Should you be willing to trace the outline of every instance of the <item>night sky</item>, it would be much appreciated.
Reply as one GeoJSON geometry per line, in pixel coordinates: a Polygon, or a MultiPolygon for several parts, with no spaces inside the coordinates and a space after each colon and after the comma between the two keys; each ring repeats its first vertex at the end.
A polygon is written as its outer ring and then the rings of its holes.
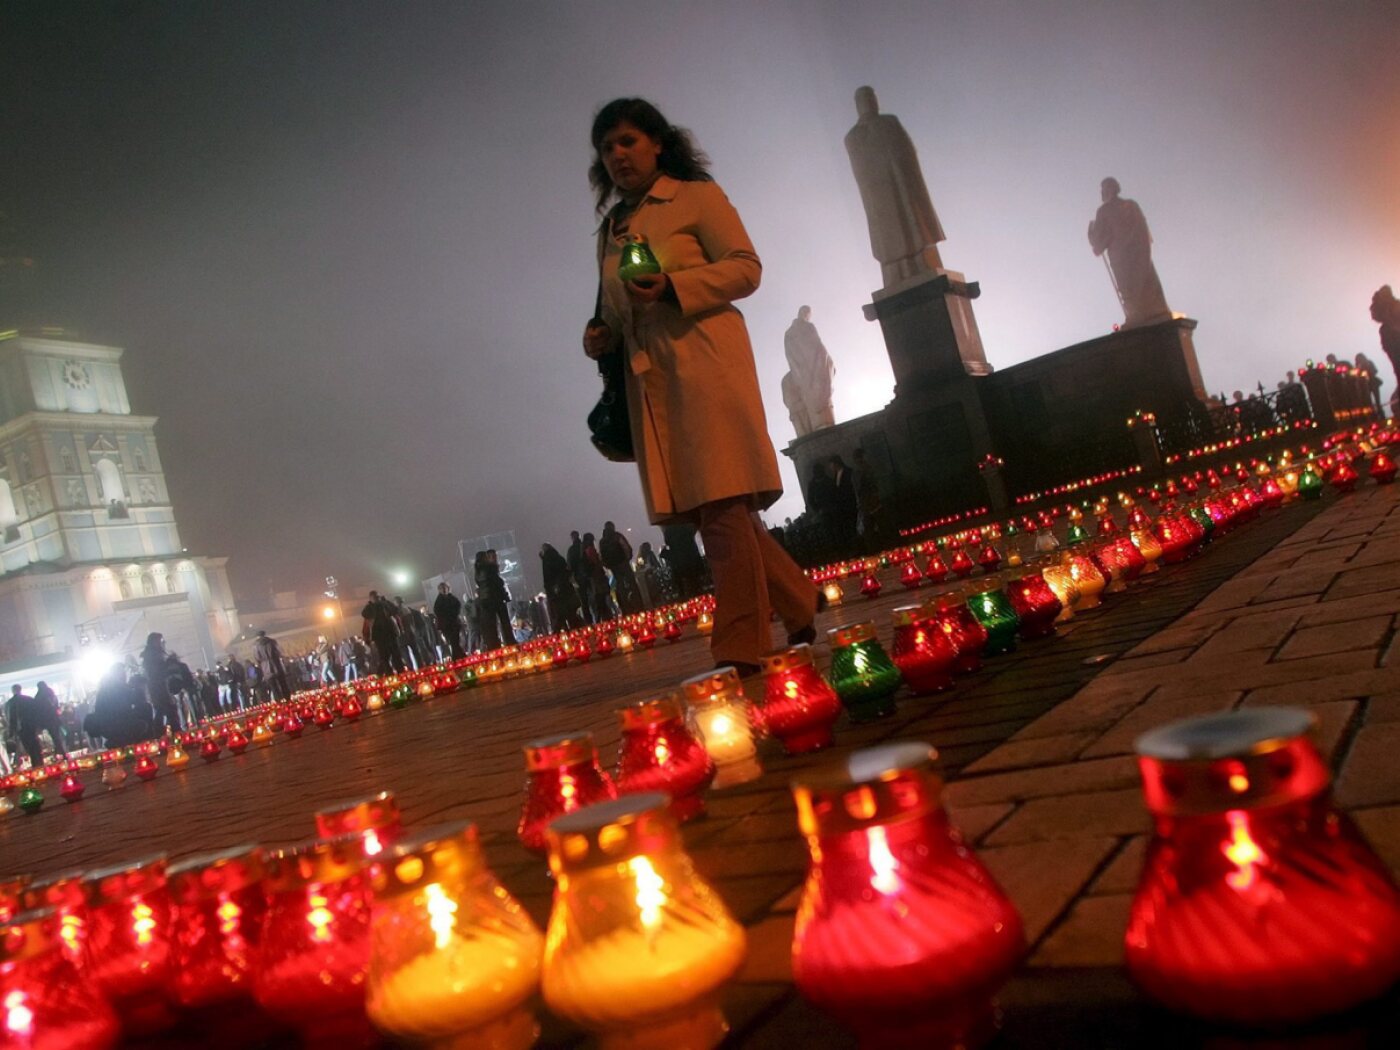
{"type": "MultiPolygon", "coordinates": [[[[1381,354],[1367,307],[1375,287],[1400,280],[1400,14],[1393,3],[759,3],[128,2],[100,4],[7,0],[0,8],[0,203],[14,243],[38,265],[29,281],[4,285],[0,328],[40,320],[128,350],[124,365],[135,411],[161,417],[157,432],[185,543],[193,552],[228,554],[239,600],[255,607],[273,590],[316,588],[325,574],[378,584],[400,565],[424,577],[454,564],[457,539],[514,527],[537,577],[536,547],[613,519],[649,539],[634,469],[606,463],[589,447],[583,420],[598,387],[578,342],[593,301],[593,211],[586,176],[590,117],[610,97],[641,93],[695,132],[765,262],[763,288],[745,304],[775,443],[792,437],[780,394],[783,331],[805,302],[837,364],[837,419],[862,415],[887,403],[893,382],[877,329],[859,314],[880,279],[841,139],[854,120],[853,89],[868,82],[912,134],[946,235],[942,257],[983,287],[976,309],[989,359],[1000,367],[1106,332],[1121,316],[1106,273],[1084,237],[1103,176],[1114,174],[1147,215],[1168,303],[1200,322],[1195,344],[1211,391],[1273,383],[1308,356],[1381,354]]],[[[797,514],[796,480],[784,464],[790,492],[771,516],[797,514]]]]}

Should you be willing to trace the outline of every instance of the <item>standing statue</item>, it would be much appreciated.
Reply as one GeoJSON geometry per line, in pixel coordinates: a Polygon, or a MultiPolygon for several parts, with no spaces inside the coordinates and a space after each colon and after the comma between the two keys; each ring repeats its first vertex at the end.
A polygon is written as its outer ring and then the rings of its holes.
{"type": "Polygon", "coordinates": [[[1155,323],[1170,318],[1171,314],[1151,258],[1152,238],[1142,211],[1135,201],[1121,198],[1121,187],[1116,179],[1109,177],[1101,182],[1101,204],[1088,229],[1089,242],[1096,257],[1107,253],[1107,266],[1124,311],[1126,327],[1155,323]]]}
{"type": "Polygon", "coordinates": [[[798,437],[835,423],[832,402],[832,383],[835,367],[814,325],[810,320],[811,307],[801,306],[797,316],[785,333],[784,342],[789,371],[783,378],[783,397],[798,437]]]}
{"type": "Polygon", "coordinates": [[[936,244],[946,239],[928,194],[915,147],[896,115],[881,114],[874,89],[863,85],[854,94],[859,119],[844,139],[867,218],[872,252],[881,265],[884,288],[889,289],[911,277],[943,270],[936,244]]]}

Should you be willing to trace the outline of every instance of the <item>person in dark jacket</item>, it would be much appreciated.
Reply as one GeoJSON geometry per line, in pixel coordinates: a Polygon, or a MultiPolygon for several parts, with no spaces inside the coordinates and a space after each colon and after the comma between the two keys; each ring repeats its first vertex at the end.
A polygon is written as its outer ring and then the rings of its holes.
{"type": "Polygon", "coordinates": [[[84,721],[84,731],[91,737],[101,738],[107,748],[123,747],[159,736],[158,722],[142,688],[128,682],[126,667],[117,663],[103,676],[95,699],[93,712],[84,721]]]}
{"type": "Polygon", "coordinates": [[[601,623],[612,618],[614,613],[610,599],[610,586],[606,570],[595,544],[595,536],[591,533],[585,533],[582,540],[582,549],[584,561],[588,574],[590,592],[593,605],[593,615],[595,623],[601,623]]]}
{"type": "Polygon", "coordinates": [[[362,611],[362,636],[366,643],[372,644],[378,656],[378,673],[385,674],[405,671],[406,667],[398,646],[398,633],[392,604],[373,590],[369,594],[369,599],[362,611]]]}
{"type": "Polygon", "coordinates": [[[43,764],[43,753],[38,734],[39,720],[34,697],[24,693],[20,684],[13,684],[12,694],[6,705],[6,723],[10,736],[18,741],[30,758],[32,768],[39,769],[43,764]]]}
{"type": "Polygon", "coordinates": [[[556,632],[584,627],[584,621],[580,613],[580,600],[574,585],[574,579],[566,560],[552,545],[545,543],[540,548],[541,565],[550,626],[556,632]]]}
{"type": "Polygon", "coordinates": [[[696,528],[692,523],[672,522],[661,527],[665,544],[661,557],[669,567],[681,600],[688,600],[698,596],[703,590],[705,566],[696,541],[696,528]]]}
{"type": "Polygon", "coordinates": [[[582,618],[588,623],[594,622],[592,612],[592,597],[589,568],[583,552],[583,544],[579,531],[571,531],[571,543],[566,554],[566,562],[579,598],[582,618]]]}
{"type": "Polygon", "coordinates": [[[634,571],[631,564],[632,548],[624,535],[618,532],[613,522],[607,521],[604,526],[598,547],[600,557],[604,565],[612,575],[618,604],[621,612],[625,614],[634,614],[643,611],[644,605],[634,571]]]}
{"type": "Polygon", "coordinates": [[[510,595],[500,574],[495,550],[479,551],[474,562],[474,580],[477,590],[477,602],[481,628],[487,649],[497,648],[502,645],[513,646],[516,642],[508,608],[510,595]]]}
{"type": "Polygon", "coordinates": [[[181,726],[177,707],[169,692],[167,667],[168,657],[163,636],[160,632],[151,632],[140,655],[140,659],[145,679],[147,696],[156,716],[158,727],[180,732],[181,726]]]}
{"type": "Polygon", "coordinates": [[[264,631],[259,631],[254,647],[257,660],[264,679],[270,684],[275,699],[282,701],[289,699],[290,693],[280,645],[264,631]]]}
{"type": "Polygon", "coordinates": [[[38,731],[48,733],[55,752],[67,758],[67,751],[57,697],[52,688],[43,681],[38,681],[34,697],[38,731]]]}
{"type": "Polygon", "coordinates": [[[857,523],[859,515],[859,504],[856,492],[854,473],[838,454],[829,459],[828,470],[834,489],[832,504],[832,526],[838,549],[843,557],[855,553],[858,544],[857,523]]]}
{"type": "Polygon", "coordinates": [[[442,581],[438,587],[439,592],[433,607],[433,615],[438,629],[447,641],[453,661],[462,659],[465,655],[462,645],[462,603],[452,592],[448,583],[442,581]]]}

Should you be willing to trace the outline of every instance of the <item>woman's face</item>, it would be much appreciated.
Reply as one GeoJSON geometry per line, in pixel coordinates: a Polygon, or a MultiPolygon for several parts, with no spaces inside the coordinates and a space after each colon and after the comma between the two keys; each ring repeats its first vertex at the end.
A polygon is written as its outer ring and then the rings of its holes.
{"type": "Polygon", "coordinates": [[[610,178],[619,191],[625,194],[643,189],[650,185],[657,173],[661,144],[630,123],[622,122],[604,134],[599,147],[599,156],[610,178]]]}

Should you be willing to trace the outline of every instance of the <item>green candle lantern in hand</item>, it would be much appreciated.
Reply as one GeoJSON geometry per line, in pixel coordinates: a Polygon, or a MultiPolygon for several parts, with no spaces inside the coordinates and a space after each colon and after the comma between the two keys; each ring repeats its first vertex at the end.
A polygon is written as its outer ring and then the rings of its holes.
{"type": "Polygon", "coordinates": [[[654,254],[639,235],[634,237],[623,247],[617,276],[624,282],[629,282],[641,276],[662,274],[662,269],[654,254]]]}

